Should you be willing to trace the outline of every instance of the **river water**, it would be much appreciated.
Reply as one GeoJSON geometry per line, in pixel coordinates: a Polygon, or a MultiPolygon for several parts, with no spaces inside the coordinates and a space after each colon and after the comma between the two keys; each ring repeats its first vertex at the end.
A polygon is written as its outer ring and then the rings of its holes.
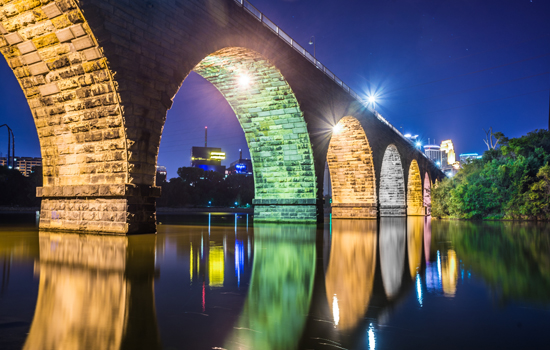
{"type": "Polygon", "coordinates": [[[218,213],[192,216],[159,216],[158,235],[122,237],[40,233],[34,215],[0,215],[0,349],[361,349],[547,349],[550,343],[550,224],[441,221],[423,217],[384,218],[379,221],[326,219],[324,225],[254,225],[251,215],[218,213]]]}

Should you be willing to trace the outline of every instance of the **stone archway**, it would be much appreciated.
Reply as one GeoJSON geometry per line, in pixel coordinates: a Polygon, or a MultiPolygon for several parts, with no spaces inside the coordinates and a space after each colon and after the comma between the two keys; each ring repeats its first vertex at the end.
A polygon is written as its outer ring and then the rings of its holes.
{"type": "Polygon", "coordinates": [[[408,181],[407,188],[407,215],[420,216],[425,216],[425,210],[423,196],[423,186],[421,178],[418,164],[416,160],[412,160],[409,169],[408,181]]]}
{"type": "Polygon", "coordinates": [[[202,60],[193,70],[210,82],[221,92],[233,109],[244,131],[253,164],[255,184],[255,221],[260,222],[316,222],[316,181],[311,144],[305,121],[293,91],[278,69],[266,59],[256,52],[245,48],[231,47],[214,52],[202,60]]]}
{"type": "MultiPolygon", "coordinates": [[[[167,109],[172,105],[171,99],[190,70],[188,58],[184,65],[174,59],[174,51],[143,52],[138,42],[122,41],[128,31],[117,31],[121,36],[110,36],[104,25],[112,20],[97,5],[70,0],[4,2],[1,7],[0,49],[21,85],[32,112],[40,141],[44,173],[44,185],[36,192],[42,199],[40,226],[42,230],[71,231],[118,234],[156,232],[155,201],[161,190],[153,186],[158,149],[167,109]]],[[[305,122],[294,94],[280,72],[256,52],[240,48],[226,48],[209,55],[194,69],[214,84],[232,105],[244,129],[255,166],[257,221],[316,221],[316,181],[311,147],[305,122]],[[252,84],[257,81],[261,87],[238,92],[229,79],[237,78],[241,69],[248,69],[252,84]]],[[[134,4],[142,10],[147,4],[134,4]]],[[[164,6],[159,3],[146,6],[164,6]]],[[[201,47],[198,53],[209,49],[201,47]]]]}
{"type": "Polygon", "coordinates": [[[425,173],[424,179],[423,194],[423,200],[424,206],[426,209],[426,214],[427,216],[431,216],[431,189],[432,187],[429,175],[428,173],[425,173]]]}
{"type": "Polygon", "coordinates": [[[379,192],[380,200],[380,216],[404,216],[408,213],[406,211],[405,190],[403,169],[400,155],[395,145],[391,144],[386,148],[383,159],[380,175],[380,188],[379,192]]]}
{"type": "Polygon", "coordinates": [[[332,207],[332,218],[377,218],[376,185],[372,151],[364,131],[360,123],[356,118],[348,116],[341,119],[334,128],[328,150],[327,160],[329,167],[333,198],[332,207]]]}

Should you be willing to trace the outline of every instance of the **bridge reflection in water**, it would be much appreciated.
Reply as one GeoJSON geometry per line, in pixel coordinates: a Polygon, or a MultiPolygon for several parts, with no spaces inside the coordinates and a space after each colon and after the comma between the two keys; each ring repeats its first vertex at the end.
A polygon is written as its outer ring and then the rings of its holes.
{"type": "MultiPolygon", "coordinates": [[[[498,236],[486,227],[493,240],[485,241],[471,224],[431,223],[430,218],[383,218],[379,220],[333,220],[331,225],[324,225],[325,235],[314,225],[256,225],[245,232],[244,227],[164,226],[162,234],[128,237],[69,235],[39,232],[39,258],[32,251],[37,243],[0,239],[0,258],[10,252],[22,252],[21,257],[29,256],[35,259],[35,274],[39,274],[39,288],[34,317],[23,349],[158,349],[162,348],[291,349],[373,348],[404,345],[386,333],[390,324],[394,333],[398,309],[412,315],[411,308],[426,311],[447,298],[458,298],[457,288],[470,274],[458,257],[475,266],[482,259],[494,259],[492,247],[508,247],[512,239],[519,239],[510,231],[498,236]],[[434,296],[444,296],[434,302],[434,296]],[[163,281],[158,277],[163,270],[163,281]]],[[[550,278],[541,272],[530,277],[542,291],[550,278]]],[[[499,281],[505,278],[485,271],[487,281],[499,281]]],[[[540,234],[531,240],[545,246],[548,239],[540,234]]],[[[529,291],[535,299],[548,301],[548,297],[529,291]]],[[[524,260],[525,249],[519,250],[513,255],[524,260]]]]}
{"type": "Polygon", "coordinates": [[[34,318],[23,349],[133,349],[137,348],[160,349],[160,339],[157,326],[153,292],[155,271],[155,235],[126,237],[59,234],[39,232],[40,254],[39,269],[40,277],[38,298],[34,318]]]}

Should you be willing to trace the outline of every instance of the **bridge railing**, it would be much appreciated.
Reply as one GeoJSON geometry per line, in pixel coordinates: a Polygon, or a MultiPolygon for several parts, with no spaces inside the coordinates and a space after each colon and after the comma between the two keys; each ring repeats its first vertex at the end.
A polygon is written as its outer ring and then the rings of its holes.
{"type": "MultiPolygon", "coordinates": [[[[364,100],[361,99],[359,95],[328,69],[319,61],[281,29],[272,21],[250,3],[246,0],[233,0],[239,5],[273,32],[309,61],[317,68],[321,71],[355,99],[366,107],[368,107],[364,100]]],[[[402,138],[414,146],[414,144],[411,140],[407,138],[397,129],[377,112],[374,110],[374,115],[382,122],[388,126],[397,134],[402,138]]],[[[427,157],[422,151],[421,153],[427,158],[427,157]]]]}

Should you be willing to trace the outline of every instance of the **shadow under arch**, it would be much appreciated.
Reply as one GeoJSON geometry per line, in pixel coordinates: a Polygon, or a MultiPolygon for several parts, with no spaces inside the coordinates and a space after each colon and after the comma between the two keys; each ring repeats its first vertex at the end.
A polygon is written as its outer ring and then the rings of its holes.
{"type": "Polygon", "coordinates": [[[431,216],[431,195],[432,183],[429,175],[426,171],[424,178],[423,187],[423,200],[424,206],[426,209],[426,214],[427,216],[431,216]]]}
{"type": "Polygon", "coordinates": [[[380,235],[379,239],[380,257],[380,265],[384,289],[388,299],[391,300],[398,295],[402,283],[405,264],[406,227],[407,222],[407,218],[403,217],[391,218],[382,217],[380,220],[380,235]]]}
{"type": "Polygon", "coordinates": [[[380,188],[379,192],[380,210],[380,216],[405,216],[407,213],[406,207],[405,188],[403,169],[400,155],[396,145],[390,144],[386,149],[383,158],[380,176],[380,188]]]}
{"type": "Polygon", "coordinates": [[[408,179],[407,186],[407,215],[412,216],[425,216],[425,210],[423,196],[423,183],[421,179],[419,166],[416,160],[412,160],[409,169],[408,179]]]}
{"type": "Polygon", "coordinates": [[[316,222],[316,180],[312,148],[303,113],[291,88],[279,70],[265,58],[255,51],[240,47],[228,47],[212,53],[203,59],[193,70],[215,86],[225,98],[234,111],[243,129],[251,154],[255,184],[254,214],[256,222],[316,222]]]}
{"type": "Polygon", "coordinates": [[[327,160],[329,167],[333,198],[332,205],[332,218],[377,218],[377,206],[375,176],[372,151],[365,133],[359,121],[355,117],[348,116],[341,119],[334,128],[328,149],[327,160]]]}
{"type": "Polygon", "coordinates": [[[40,256],[39,271],[40,275],[39,292],[34,317],[24,346],[24,350],[39,349],[133,349],[138,348],[161,349],[154,299],[155,253],[156,235],[126,237],[62,234],[39,232],[40,256]]]}
{"type": "Polygon", "coordinates": [[[335,328],[346,331],[353,330],[363,318],[367,310],[372,294],[376,264],[377,238],[377,221],[371,221],[335,220],[332,225],[332,239],[330,259],[325,278],[326,293],[328,304],[331,306],[335,328]]]}
{"type": "Polygon", "coordinates": [[[254,254],[253,269],[248,294],[244,308],[233,333],[226,342],[223,348],[235,348],[236,343],[241,348],[249,349],[284,350],[297,348],[305,326],[312,296],[316,262],[316,225],[289,225],[259,224],[254,227],[254,254]]]}

